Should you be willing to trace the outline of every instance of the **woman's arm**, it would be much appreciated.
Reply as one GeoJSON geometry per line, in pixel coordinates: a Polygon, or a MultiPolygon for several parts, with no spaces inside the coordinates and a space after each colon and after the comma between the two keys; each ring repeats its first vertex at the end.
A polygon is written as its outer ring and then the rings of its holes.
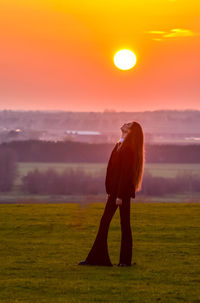
{"type": "Polygon", "coordinates": [[[109,176],[110,178],[109,174],[111,163],[111,161],[113,154],[115,151],[118,145],[118,142],[117,142],[114,147],[111,153],[107,166],[106,172],[105,183],[106,193],[109,194],[109,176]]]}
{"type": "Polygon", "coordinates": [[[133,164],[134,158],[133,152],[132,150],[128,148],[122,152],[120,162],[120,168],[118,184],[117,191],[117,195],[118,201],[116,201],[116,204],[121,204],[120,202],[124,197],[131,196],[131,188],[133,185],[133,164]]]}

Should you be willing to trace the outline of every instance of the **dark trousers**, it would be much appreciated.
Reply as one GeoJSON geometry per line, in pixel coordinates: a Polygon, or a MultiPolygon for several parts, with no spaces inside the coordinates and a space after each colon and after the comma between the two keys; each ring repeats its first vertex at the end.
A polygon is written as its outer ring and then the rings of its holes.
{"type": "Polygon", "coordinates": [[[112,195],[109,195],[105,207],[104,212],[101,218],[98,232],[96,238],[92,247],[86,259],[90,264],[97,265],[101,265],[112,266],[109,256],[108,252],[107,239],[109,226],[112,218],[116,210],[119,206],[120,213],[121,233],[121,245],[119,263],[125,263],[131,265],[132,253],[132,235],[130,221],[130,206],[131,198],[124,198],[121,205],[116,205],[116,197],[112,195]]]}

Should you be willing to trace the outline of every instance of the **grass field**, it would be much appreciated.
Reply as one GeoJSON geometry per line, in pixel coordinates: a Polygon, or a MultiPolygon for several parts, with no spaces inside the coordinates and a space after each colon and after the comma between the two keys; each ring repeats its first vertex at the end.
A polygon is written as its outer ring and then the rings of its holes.
{"type": "Polygon", "coordinates": [[[111,222],[108,237],[108,248],[113,267],[89,266],[80,266],[76,264],[85,258],[94,241],[105,204],[101,203],[94,203],[85,206],[77,203],[69,203],[65,204],[30,204],[0,205],[0,303],[22,303],[37,302],[57,303],[102,302],[134,302],[141,303],[166,302],[171,303],[184,302],[200,303],[200,228],[199,224],[200,212],[200,204],[190,203],[131,203],[131,221],[133,240],[133,253],[132,266],[128,268],[120,268],[116,266],[119,256],[121,235],[119,211],[118,208],[111,222]]]}

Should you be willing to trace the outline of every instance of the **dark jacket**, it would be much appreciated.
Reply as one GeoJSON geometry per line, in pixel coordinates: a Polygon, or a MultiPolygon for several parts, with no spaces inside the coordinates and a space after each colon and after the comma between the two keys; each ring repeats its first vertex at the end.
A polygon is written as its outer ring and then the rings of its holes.
{"type": "Polygon", "coordinates": [[[124,198],[129,197],[135,198],[135,189],[133,183],[133,154],[132,150],[128,147],[126,149],[122,150],[117,150],[117,146],[121,143],[117,142],[111,153],[110,158],[108,162],[105,181],[105,185],[107,194],[117,195],[115,196],[122,199],[124,198]]]}

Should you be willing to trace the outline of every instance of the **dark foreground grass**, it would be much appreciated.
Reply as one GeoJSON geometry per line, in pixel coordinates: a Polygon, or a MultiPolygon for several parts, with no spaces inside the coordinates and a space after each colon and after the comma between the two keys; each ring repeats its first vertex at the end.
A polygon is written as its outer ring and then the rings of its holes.
{"type": "Polygon", "coordinates": [[[84,207],[78,204],[30,204],[0,205],[0,302],[35,302],[62,303],[85,302],[138,302],[142,303],[149,302],[191,302],[200,303],[200,204],[190,203],[137,203],[131,202],[131,221],[133,240],[133,253],[132,266],[127,268],[120,268],[116,266],[119,260],[120,242],[121,238],[119,210],[117,209],[110,226],[108,237],[109,252],[113,267],[90,266],[83,266],[77,265],[79,261],[85,259],[95,239],[101,217],[106,203],[95,203],[84,207]]]}

